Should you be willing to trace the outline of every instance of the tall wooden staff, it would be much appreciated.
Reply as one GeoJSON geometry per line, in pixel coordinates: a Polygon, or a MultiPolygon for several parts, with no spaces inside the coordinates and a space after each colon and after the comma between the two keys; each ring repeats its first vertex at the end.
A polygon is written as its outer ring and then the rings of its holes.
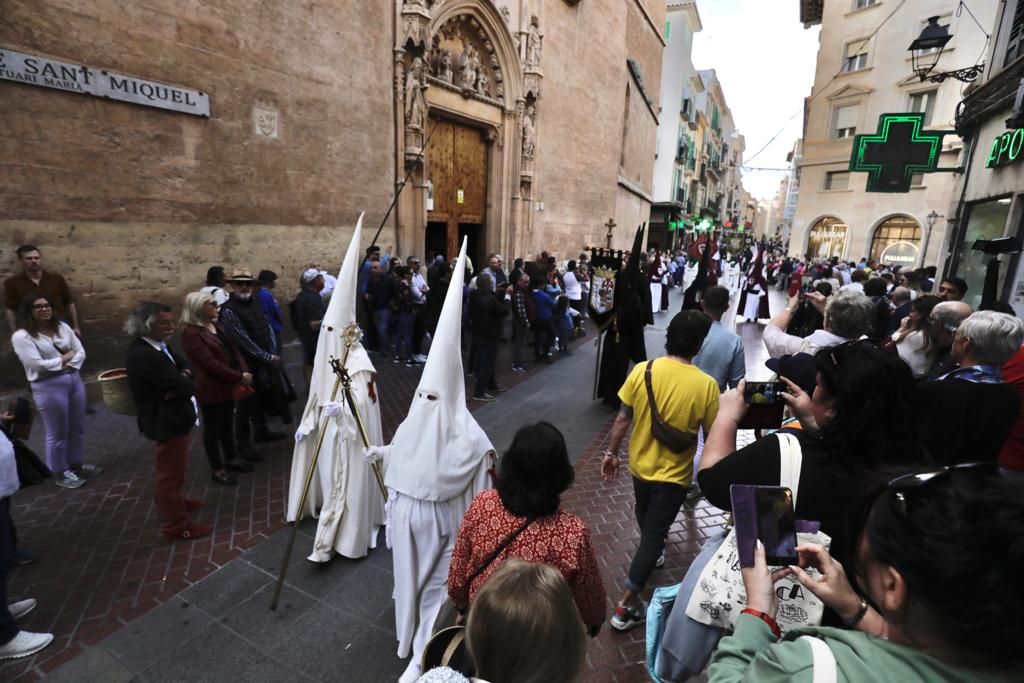
{"type": "MultiPolygon", "coordinates": [[[[343,329],[342,335],[345,345],[345,353],[341,360],[332,357],[330,363],[336,378],[330,397],[330,402],[335,402],[339,389],[343,389],[346,401],[354,417],[364,447],[369,447],[368,437],[351,394],[351,384],[346,365],[351,347],[361,338],[358,325],[352,324],[343,329]]],[[[292,528],[270,607],[272,611],[276,610],[280,597],[302,514],[307,500],[308,494],[326,433],[329,416],[325,416],[321,423],[317,444],[308,467],[295,521],[292,528]]],[[[387,498],[379,463],[373,462],[375,475],[385,501],[387,498]]]]}

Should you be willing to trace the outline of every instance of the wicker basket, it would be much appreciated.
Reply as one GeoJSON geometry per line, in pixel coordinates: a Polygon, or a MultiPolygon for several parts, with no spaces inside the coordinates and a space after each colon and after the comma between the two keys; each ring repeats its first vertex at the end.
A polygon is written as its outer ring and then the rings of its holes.
{"type": "Polygon", "coordinates": [[[136,407],[130,391],[126,369],[120,368],[103,372],[98,375],[97,379],[101,387],[104,403],[110,411],[119,414],[133,416],[137,414],[136,407]]]}

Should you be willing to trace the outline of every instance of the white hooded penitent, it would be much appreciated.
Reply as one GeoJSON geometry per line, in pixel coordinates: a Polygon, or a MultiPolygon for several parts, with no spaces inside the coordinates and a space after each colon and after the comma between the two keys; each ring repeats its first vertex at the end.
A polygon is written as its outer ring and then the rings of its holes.
{"type": "Polygon", "coordinates": [[[388,468],[384,478],[389,491],[388,543],[393,549],[395,618],[399,657],[413,656],[400,682],[416,681],[420,673],[420,659],[439,610],[446,597],[445,581],[459,523],[478,492],[490,486],[488,471],[493,461],[493,445],[466,407],[461,352],[461,315],[467,244],[464,240],[446,296],[426,365],[405,420],[400,425],[389,448],[371,450],[371,455],[383,455],[388,468]]]}
{"type": "Polygon", "coordinates": [[[387,488],[419,500],[444,501],[464,493],[477,477],[483,462],[485,471],[490,465],[487,454],[493,450],[493,446],[466,406],[465,386],[461,350],[462,303],[467,243],[465,239],[454,270],[425,366],[407,415],[392,439],[385,482],[387,488]]]}
{"type": "MultiPolygon", "coordinates": [[[[383,502],[371,466],[362,458],[363,446],[354,417],[346,404],[340,387],[331,401],[337,378],[330,365],[331,358],[345,359],[344,329],[355,324],[362,225],[362,214],[354,231],[339,274],[336,287],[322,321],[314,362],[309,397],[297,431],[289,489],[287,521],[295,521],[309,464],[315,452],[321,429],[325,429],[323,443],[302,516],[320,516],[310,561],[325,562],[330,559],[332,549],[349,558],[363,557],[376,543],[377,531],[383,523],[383,502]]],[[[371,444],[382,443],[380,410],[375,387],[375,369],[360,341],[355,341],[350,348],[345,364],[351,378],[353,398],[371,444]]]]}

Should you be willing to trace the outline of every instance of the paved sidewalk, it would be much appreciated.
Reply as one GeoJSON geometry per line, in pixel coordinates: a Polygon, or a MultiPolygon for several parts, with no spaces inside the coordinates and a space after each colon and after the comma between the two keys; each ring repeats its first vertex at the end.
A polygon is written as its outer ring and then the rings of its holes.
{"type": "MultiPolygon", "coordinates": [[[[111,450],[98,460],[113,465],[103,477],[74,493],[43,486],[21,493],[14,511],[26,546],[44,553],[42,563],[21,569],[12,577],[12,595],[40,597],[41,607],[23,625],[30,629],[52,628],[60,640],[40,657],[0,668],[0,680],[33,680],[46,673],[55,681],[308,680],[394,681],[406,664],[395,657],[390,552],[381,547],[359,562],[337,558],[324,567],[306,562],[313,521],[303,522],[280,607],[275,614],[267,608],[289,531],[281,525],[291,448],[290,440],[265,450],[270,458],[244,488],[208,488],[206,465],[197,443],[190,454],[190,497],[205,497],[208,506],[199,518],[219,529],[213,538],[189,544],[171,544],[155,539],[157,524],[151,502],[151,456],[148,444],[138,442],[131,420],[100,411],[92,420],[88,434],[104,434],[103,443],[111,450]],[[87,499],[59,495],[87,493],[87,499]]],[[[474,411],[498,448],[505,448],[519,425],[546,418],[562,427],[577,467],[576,485],[565,495],[565,508],[581,516],[591,529],[610,596],[617,594],[638,536],[632,517],[632,493],[627,476],[607,485],[598,477],[597,462],[613,416],[590,398],[594,356],[593,340],[578,341],[573,355],[528,376],[506,374],[500,381],[518,385],[496,402],[474,411]]],[[[703,502],[684,508],[671,532],[666,567],[653,575],[652,586],[678,582],[704,539],[724,522],[724,514],[703,502]]],[[[643,629],[620,635],[606,628],[589,648],[587,681],[643,681],[643,629]]],[[[382,405],[388,436],[401,420],[420,372],[381,362],[382,405]]],[[[765,376],[760,330],[749,324],[739,329],[747,344],[749,376],[765,376]]],[[[661,314],[647,337],[650,355],[660,354],[669,314],[661,314]]]]}
{"type": "MultiPolygon", "coordinates": [[[[8,593],[11,598],[36,597],[40,606],[20,623],[24,629],[54,633],[56,642],[34,657],[0,664],[0,681],[30,681],[38,679],[164,603],[268,539],[282,527],[293,442],[289,439],[259,447],[266,460],[251,474],[240,475],[237,487],[225,487],[211,482],[198,431],[192,433],[185,496],[204,501],[204,507],[192,518],[215,527],[213,536],[198,541],[173,543],[161,537],[153,496],[153,446],[138,434],[134,418],[114,414],[96,403],[86,425],[86,461],[105,466],[105,473],[78,490],[59,489],[52,482],[28,488],[14,495],[12,509],[21,545],[41,556],[40,562],[14,570],[9,576],[8,593]]],[[[407,368],[375,353],[373,358],[379,377],[383,429],[388,440],[404,417],[421,374],[421,368],[407,368]]],[[[512,388],[538,374],[549,375],[567,361],[579,360],[583,354],[532,367],[530,373],[512,373],[507,343],[498,355],[499,383],[512,388]]],[[[39,420],[28,443],[42,456],[44,449],[44,428],[39,420]]],[[[510,402],[503,399],[493,404],[470,403],[470,409],[489,408],[499,411],[510,402]]],[[[299,391],[303,388],[297,363],[288,370],[299,391]]],[[[292,408],[298,414],[306,404],[304,395],[292,408]]],[[[592,343],[587,339],[575,340],[574,348],[592,343]]],[[[286,350],[286,357],[298,355],[297,346],[286,350]]]]}

